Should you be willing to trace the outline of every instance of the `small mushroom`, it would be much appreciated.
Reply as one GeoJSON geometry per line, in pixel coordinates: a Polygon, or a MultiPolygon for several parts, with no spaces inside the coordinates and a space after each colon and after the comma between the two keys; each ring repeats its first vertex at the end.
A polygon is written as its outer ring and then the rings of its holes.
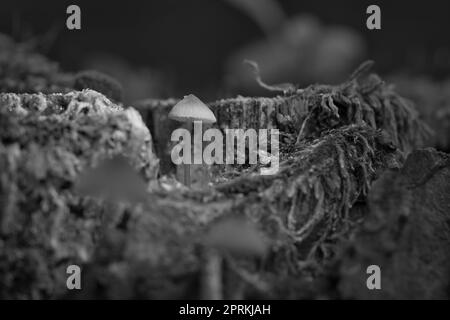
{"type": "Polygon", "coordinates": [[[232,256],[239,257],[260,258],[265,256],[268,248],[267,239],[259,232],[255,226],[251,224],[246,220],[232,217],[234,218],[228,218],[216,223],[210,227],[204,238],[203,255],[204,262],[203,266],[201,283],[202,285],[202,297],[208,299],[223,299],[223,294],[222,282],[223,274],[223,255],[228,254],[232,256]]]}
{"type": "MultiPolygon", "coordinates": [[[[186,129],[191,132],[193,122],[199,129],[202,138],[202,123],[215,123],[216,119],[213,113],[206,104],[205,104],[193,94],[190,94],[186,96],[173,107],[168,116],[169,118],[186,124],[186,129]]],[[[190,174],[191,168],[191,164],[184,164],[184,169],[183,182],[188,188],[191,184],[191,179],[190,174]]]]}

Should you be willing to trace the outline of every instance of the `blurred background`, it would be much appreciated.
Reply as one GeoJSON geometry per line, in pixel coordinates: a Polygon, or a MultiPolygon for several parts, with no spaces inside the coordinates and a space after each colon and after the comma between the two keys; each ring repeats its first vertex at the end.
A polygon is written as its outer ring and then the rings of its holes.
{"type": "Polygon", "coordinates": [[[0,32],[19,42],[29,42],[39,52],[60,64],[63,71],[72,72],[87,69],[98,70],[117,78],[124,88],[124,102],[128,103],[145,98],[179,97],[188,93],[194,93],[207,101],[239,94],[246,95],[267,94],[256,85],[251,69],[242,62],[245,58],[259,63],[262,79],[268,83],[292,82],[303,86],[316,82],[333,83],[345,80],[355,67],[368,58],[376,60],[376,70],[383,75],[415,76],[424,74],[437,81],[447,78],[450,68],[450,41],[447,33],[450,28],[450,1],[414,1],[316,0],[312,1],[290,0],[167,0],[138,1],[75,0],[71,1],[53,0],[28,1],[20,0],[1,0],[0,21],[0,32]],[[382,30],[369,31],[366,27],[366,7],[374,3],[381,7],[382,30]],[[66,30],[66,7],[75,3],[81,7],[82,30],[66,30]]]}

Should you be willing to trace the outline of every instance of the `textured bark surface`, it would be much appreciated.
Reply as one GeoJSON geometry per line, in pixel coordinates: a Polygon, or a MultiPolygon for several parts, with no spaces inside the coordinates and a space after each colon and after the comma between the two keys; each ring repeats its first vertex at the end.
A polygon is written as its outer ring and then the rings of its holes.
{"type": "MultiPolygon", "coordinates": [[[[253,258],[224,253],[218,263],[223,270],[222,296],[226,298],[270,297],[275,298],[324,297],[323,286],[330,287],[327,275],[345,240],[358,232],[363,213],[351,208],[365,198],[373,181],[388,168],[400,168],[405,155],[420,144],[426,131],[413,108],[374,75],[362,77],[358,76],[339,86],[311,86],[292,95],[272,98],[238,98],[218,101],[210,105],[218,120],[219,128],[278,128],[280,132],[280,171],[273,176],[261,176],[252,171],[242,171],[239,177],[200,191],[189,190],[162,178],[148,187],[152,191],[137,201],[119,201],[80,195],[75,188],[79,171],[100,162],[104,155],[127,154],[148,180],[156,177],[157,159],[151,152],[150,135],[132,109],[125,111],[95,94],[73,93],[66,95],[1,95],[2,140],[0,160],[5,168],[1,175],[0,296],[12,298],[52,298],[56,297],[109,298],[197,298],[204,296],[205,266],[211,265],[205,235],[221,221],[237,217],[254,223],[270,248],[264,257],[253,258]],[[74,296],[67,294],[65,267],[77,263],[83,267],[83,290],[74,296]],[[313,288],[317,278],[321,283],[313,288]]],[[[148,102],[139,107],[155,137],[156,150],[163,160],[171,125],[165,117],[175,100],[148,102]],[[161,129],[169,131],[165,137],[161,129]]],[[[334,297],[351,296],[354,291],[333,287],[334,297]]],[[[99,189],[123,185],[123,180],[97,183],[99,189]]],[[[102,165],[88,173],[96,181],[102,165]]]]}
{"type": "MultiPolygon", "coordinates": [[[[272,289],[284,277],[311,276],[320,269],[320,265],[332,256],[338,231],[343,236],[354,224],[349,214],[350,207],[376,176],[376,172],[390,166],[398,166],[398,153],[379,139],[378,135],[372,129],[351,126],[336,130],[318,140],[300,146],[282,166],[279,174],[268,177],[253,175],[232,180],[211,190],[202,192],[187,191],[183,193],[174,190],[154,192],[142,207],[121,211],[105,228],[105,235],[114,245],[100,243],[90,257],[89,272],[102,273],[104,280],[92,275],[91,282],[85,284],[91,289],[83,290],[82,297],[104,297],[175,298],[202,297],[197,284],[202,277],[204,262],[202,255],[205,240],[204,236],[215,222],[232,217],[245,217],[256,224],[270,245],[270,252],[261,262],[227,256],[224,263],[230,266],[226,274],[240,284],[240,296],[248,298],[255,294],[270,298],[272,289]],[[99,258],[100,251],[102,257],[108,257],[106,262],[99,258]],[[359,141],[353,144],[355,135],[359,136],[359,141]],[[111,266],[121,267],[111,270],[111,266]]],[[[228,288],[224,296],[229,298],[237,294],[227,281],[222,287],[228,288]]]]}
{"type": "MultiPolygon", "coordinates": [[[[208,103],[218,120],[214,126],[222,129],[233,128],[249,129],[272,128],[278,128],[282,134],[280,143],[292,144],[297,140],[316,138],[326,131],[350,124],[365,125],[375,129],[383,130],[392,143],[406,153],[410,152],[412,148],[423,144],[425,137],[429,135],[429,130],[420,123],[418,114],[410,102],[397,95],[391,86],[385,84],[379,77],[374,74],[367,75],[363,73],[339,86],[314,85],[287,96],[279,96],[272,98],[259,98],[241,97],[208,103]]],[[[161,170],[166,173],[173,169],[170,165],[170,135],[180,124],[172,120],[168,119],[167,115],[177,100],[149,100],[138,103],[136,107],[142,115],[154,137],[156,151],[162,162],[169,163],[161,170]]]]}

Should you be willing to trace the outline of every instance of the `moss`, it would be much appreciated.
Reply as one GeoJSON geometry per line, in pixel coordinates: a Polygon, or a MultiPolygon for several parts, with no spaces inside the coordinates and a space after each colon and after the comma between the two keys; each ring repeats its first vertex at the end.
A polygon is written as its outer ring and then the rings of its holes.
{"type": "MultiPolygon", "coordinates": [[[[320,296],[323,292],[311,290],[303,284],[321,280],[324,286],[331,286],[326,278],[328,268],[345,240],[357,231],[361,215],[355,215],[352,207],[368,193],[373,181],[389,168],[400,168],[404,155],[421,143],[424,128],[412,107],[375,76],[358,76],[339,86],[312,86],[289,95],[272,98],[238,98],[217,101],[211,105],[221,128],[237,125],[247,127],[266,125],[279,128],[282,134],[280,171],[272,176],[260,176],[241,170],[238,177],[202,191],[186,190],[163,182],[153,186],[142,204],[107,200],[79,195],[73,188],[74,179],[82,169],[108,155],[127,152],[128,146],[144,136],[146,153],[129,152],[138,168],[156,169],[157,160],[150,151],[149,134],[138,135],[147,129],[131,110],[124,110],[97,93],[89,90],[61,95],[1,95],[3,131],[1,136],[0,161],[5,168],[0,177],[0,194],[2,198],[2,238],[0,292],[3,297],[66,297],[64,266],[73,263],[83,265],[83,291],[75,295],[88,298],[185,298],[200,297],[204,247],[203,234],[219,219],[240,216],[254,223],[270,242],[270,253],[263,259],[224,257],[224,292],[230,296],[289,297],[320,296]],[[280,284],[290,282],[289,290],[280,290],[280,284]],[[292,292],[298,280],[303,290],[292,292]],[[38,272],[29,265],[39,265],[38,272]]],[[[152,127],[162,126],[166,109],[172,100],[163,104],[156,102],[140,109],[144,114],[148,111],[152,127]]],[[[151,169],[149,179],[157,174],[151,169]]]]}
{"type": "Polygon", "coordinates": [[[57,263],[69,258],[81,262],[89,251],[93,250],[94,235],[101,224],[102,211],[107,210],[94,201],[84,200],[74,195],[74,187],[79,174],[87,168],[98,165],[104,159],[123,153],[147,182],[156,177],[158,169],[158,160],[153,154],[151,136],[136,111],[131,109],[125,110],[95,91],[85,91],[51,95],[37,94],[0,94],[0,161],[2,169],[0,176],[0,222],[2,239],[0,260],[2,269],[0,297],[49,297],[55,290],[57,263]]]}
{"type": "MultiPolygon", "coordinates": [[[[365,65],[347,81],[339,85],[334,86],[326,85],[314,85],[272,98],[260,97],[240,97],[215,101],[208,104],[218,120],[214,126],[223,130],[229,128],[278,128],[281,134],[280,148],[290,149],[293,141],[300,143],[304,140],[316,139],[334,129],[353,124],[370,127],[376,130],[382,130],[385,139],[389,140],[406,155],[418,146],[423,146],[430,137],[431,131],[421,120],[414,104],[398,95],[392,86],[385,83],[376,74],[370,73],[370,65],[365,65]]],[[[176,124],[166,117],[176,100],[149,100],[138,103],[136,107],[143,116],[152,133],[155,137],[157,153],[165,163],[171,163],[169,155],[171,146],[169,142],[170,133],[176,124]]],[[[163,169],[164,174],[173,171],[174,167],[169,166],[163,169]]]]}
{"type": "Polygon", "coordinates": [[[116,102],[121,102],[123,97],[123,90],[121,85],[118,81],[111,77],[102,73],[92,70],[87,70],[75,74],[74,79],[74,89],[80,91],[84,89],[91,89],[100,92],[111,99],[116,102]]]}

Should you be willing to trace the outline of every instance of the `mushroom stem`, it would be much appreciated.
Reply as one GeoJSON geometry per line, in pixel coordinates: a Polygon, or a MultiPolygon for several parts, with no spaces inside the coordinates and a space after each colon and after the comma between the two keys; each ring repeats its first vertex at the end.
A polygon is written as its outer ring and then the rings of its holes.
{"type": "Polygon", "coordinates": [[[203,271],[201,275],[201,291],[202,299],[211,300],[219,300],[223,299],[222,290],[222,257],[218,251],[212,248],[204,248],[204,260],[203,271]]]}
{"type": "MultiPolygon", "coordinates": [[[[184,168],[184,181],[183,181],[186,186],[189,187],[191,186],[191,164],[189,163],[185,164],[183,164],[184,168]]],[[[192,121],[187,121],[186,124],[186,128],[191,134],[192,132],[192,121]]],[[[192,150],[191,152],[191,163],[192,161],[192,150]]]]}
{"type": "MultiPolygon", "coordinates": [[[[202,143],[202,122],[209,123],[214,123],[217,121],[213,112],[205,104],[192,94],[186,96],[173,107],[168,116],[171,119],[184,122],[192,137],[192,122],[199,123],[200,129],[193,132],[198,131],[201,148],[200,150],[194,150],[194,155],[200,156],[200,165],[202,164],[202,152],[203,148],[202,143]]],[[[195,161],[176,168],[178,177],[178,168],[183,169],[183,181],[186,186],[190,187],[191,183],[191,167],[192,163],[198,163],[199,161],[195,161]]],[[[192,140],[191,142],[191,161],[192,159],[192,140]]]]}
{"type": "Polygon", "coordinates": [[[188,187],[192,186],[191,185],[190,168],[191,170],[190,164],[184,164],[184,184],[188,187]]]}
{"type": "Polygon", "coordinates": [[[193,147],[194,153],[194,168],[196,183],[199,188],[207,188],[209,180],[208,177],[208,165],[204,163],[203,154],[204,143],[203,140],[203,135],[204,123],[201,121],[194,121],[194,149],[193,147]]]}

